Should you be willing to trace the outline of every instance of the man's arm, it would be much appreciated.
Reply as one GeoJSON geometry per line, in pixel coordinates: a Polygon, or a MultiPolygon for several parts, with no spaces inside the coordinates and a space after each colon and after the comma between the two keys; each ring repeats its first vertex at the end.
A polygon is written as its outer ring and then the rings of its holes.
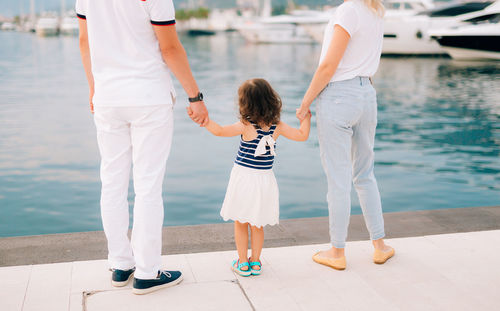
{"type": "Polygon", "coordinates": [[[91,112],[94,113],[93,103],[92,100],[94,93],[94,79],[92,74],[90,52],[88,39],[87,24],[86,20],[82,19],[79,19],[79,39],[80,49],[82,61],[88,82],[89,86],[89,100],[91,112]]]}
{"type": "MultiPolygon", "coordinates": [[[[176,25],[164,26],[153,25],[156,36],[158,39],[163,59],[169,68],[179,81],[189,97],[196,97],[199,91],[197,84],[192,74],[186,53],[181,43],[178,38],[175,26],[176,25]]],[[[202,126],[204,126],[209,122],[208,113],[203,101],[192,103],[189,104],[192,111],[190,115],[191,119],[202,126]]]]}

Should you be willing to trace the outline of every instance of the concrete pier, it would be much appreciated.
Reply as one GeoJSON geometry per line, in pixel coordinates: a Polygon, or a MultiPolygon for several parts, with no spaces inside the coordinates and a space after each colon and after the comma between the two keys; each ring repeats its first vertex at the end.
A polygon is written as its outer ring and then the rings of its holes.
{"type": "Polygon", "coordinates": [[[287,310],[455,310],[499,310],[498,285],[500,278],[500,207],[479,207],[447,210],[393,213],[385,214],[388,244],[396,248],[396,255],[383,265],[377,265],[372,262],[372,248],[361,216],[352,216],[350,239],[346,247],[347,270],[339,271],[314,263],[310,258],[316,251],[329,248],[327,218],[316,218],[285,220],[278,226],[267,228],[265,246],[261,257],[263,268],[262,276],[240,277],[231,271],[230,262],[237,257],[233,242],[231,224],[223,224],[164,228],[163,268],[182,271],[185,279],[180,285],[143,296],[132,295],[131,283],[122,288],[112,288],[107,264],[105,239],[102,232],[77,233],[0,239],[0,310],[17,311],[35,311],[166,310],[287,310]]]}
{"type": "MultiPolygon", "coordinates": [[[[0,266],[24,265],[66,262],[82,260],[105,259],[107,255],[106,240],[103,232],[84,232],[76,233],[0,238],[0,266]]],[[[494,230],[500,229],[500,205],[491,207],[480,207],[388,213],[384,214],[387,238],[411,237],[449,233],[494,230]]],[[[234,250],[233,227],[232,223],[172,227],[164,227],[163,232],[163,254],[179,254],[231,250],[234,250]]],[[[300,245],[329,243],[328,217],[281,220],[279,225],[265,228],[265,247],[295,246],[300,245]]],[[[369,239],[362,215],[352,215],[350,224],[348,241],[357,241],[369,239]]]]}

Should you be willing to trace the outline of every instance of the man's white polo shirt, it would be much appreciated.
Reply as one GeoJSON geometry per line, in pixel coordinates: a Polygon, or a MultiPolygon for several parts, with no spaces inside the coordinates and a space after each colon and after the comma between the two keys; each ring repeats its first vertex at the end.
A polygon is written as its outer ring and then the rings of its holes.
{"type": "Polygon", "coordinates": [[[159,44],[154,32],[152,24],[168,27],[175,24],[175,10],[172,0],[76,0],[76,12],[79,18],[86,19],[90,49],[92,69],[95,82],[95,94],[93,100],[94,106],[136,106],[172,104],[175,93],[170,72],[161,55],[159,44]]]}

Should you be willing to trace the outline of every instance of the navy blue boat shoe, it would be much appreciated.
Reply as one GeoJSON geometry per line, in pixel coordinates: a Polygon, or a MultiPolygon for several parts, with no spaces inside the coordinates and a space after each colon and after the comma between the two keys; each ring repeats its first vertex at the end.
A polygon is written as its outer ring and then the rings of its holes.
{"type": "Polygon", "coordinates": [[[133,293],[138,295],[145,294],[164,288],[170,287],[178,284],[182,281],[183,277],[181,271],[168,271],[159,271],[156,279],[140,279],[134,278],[133,289],[133,293]]]}
{"type": "Polygon", "coordinates": [[[112,273],[112,285],[116,287],[122,287],[126,285],[129,281],[133,275],[135,268],[134,268],[127,270],[111,269],[112,273]]]}

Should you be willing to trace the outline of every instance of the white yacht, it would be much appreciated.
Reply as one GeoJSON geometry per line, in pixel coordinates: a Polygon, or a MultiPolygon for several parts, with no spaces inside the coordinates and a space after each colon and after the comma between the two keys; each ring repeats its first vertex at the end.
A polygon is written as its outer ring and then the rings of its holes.
{"type": "MultiPolygon", "coordinates": [[[[409,16],[413,16],[420,12],[431,9],[435,6],[431,0],[394,0],[385,2],[386,12],[384,19],[384,31],[385,29],[383,52],[398,54],[402,52],[408,53],[408,41],[413,41],[414,33],[412,29],[407,29],[404,24],[405,19],[409,16]],[[402,40],[402,38],[409,38],[402,40]]],[[[323,34],[330,17],[334,14],[335,8],[334,8],[323,13],[322,19],[315,23],[302,25],[307,31],[316,41],[321,43],[323,40],[323,34]]],[[[434,50],[440,50],[439,46],[436,42],[429,40],[434,50]]],[[[425,46],[421,46],[416,49],[427,50],[430,48],[425,46]]]]}
{"type": "Polygon", "coordinates": [[[265,0],[263,10],[261,16],[255,20],[248,20],[244,23],[235,27],[238,31],[248,42],[257,43],[315,43],[315,41],[302,25],[306,24],[327,22],[328,18],[323,16],[322,12],[306,10],[297,10],[285,15],[271,16],[271,0],[265,0]]]}
{"type": "Polygon", "coordinates": [[[443,54],[444,52],[437,43],[429,38],[425,39],[423,33],[420,29],[421,27],[420,22],[408,22],[419,13],[434,8],[433,2],[424,0],[403,0],[399,1],[389,1],[384,4],[386,8],[386,13],[384,17],[384,37],[382,50],[382,54],[443,54]]]}
{"type": "MultiPolygon", "coordinates": [[[[384,19],[384,38],[382,50],[382,54],[389,55],[405,55],[446,54],[446,50],[441,47],[435,40],[431,39],[429,33],[429,29],[448,27],[462,23],[467,20],[481,15],[491,7],[497,5],[498,1],[492,5],[493,1],[474,2],[446,5],[439,7],[435,7],[433,2],[428,0],[392,0],[384,3],[386,9],[386,13],[384,19]]],[[[318,42],[322,42],[324,29],[326,27],[327,21],[322,24],[316,25],[304,25],[308,33],[318,42]]],[[[334,13],[332,9],[330,16],[334,13]]]]}
{"type": "Polygon", "coordinates": [[[61,34],[64,35],[76,36],[79,32],[79,25],[75,10],[66,11],[66,0],[61,0],[60,22],[59,29],[61,34]]]}
{"type": "Polygon", "coordinates": [[[11,31],[16,30],[16,28],[15,24],[14,24],[10,22],[4,22],[3,24],[2,22],[0,29],[4,31],[11,31]]]}
{"type": "Polygon", "coordinates": [[[25,22],[21,24],[21,31],[28,32],[35,32],[36,21],[35,4],[35,0],[30,0],[30,11],[28,19],[24,21],[25,22]]]}
{"type": "Polygon", "coordinates": [[[491,59],[500,60],[500,5],[498,4],[487,10],[486,9],[483,15],[465,21],[466,24],[445,29],[431,31],[430,34],[453,59],[466,60],[491,59]]]}
{"type": "Polygon", "coordinates": [[[315,13],[317,17],[315,20],[307,22],[307,21],[300,24],[306,31],[316,42],[321,43],[323,42],[324,31],[332,15],[334,14],[336,7],[324,11],[315,13]]]}
{"type": "Polygon", "coordinates": [[[36,23],[35,27],[35,31],[37,35],[42,36],[54,36],[58,34],[58,25],[59,27],[58,18],[56,17],[47,15],[47,16],[40,17],[36,23]]]}
{"type": "Polygon", "coordinates": [[[484,11],[494,4],[490,1],[472,2],[447,5],[410,15],[403,15],[391,14],[392,10],[388,10],[388,13],[384,20],[384,42],[382,52],[384,54],[446,54],[446,51],[429,35],[430,29],[449,27],[460,24],[469,19],[482,15],[484,11]]]}
{"type": "Polygon", "coordinates": [[[385,17],[388,18],[397,17],[412,16],[420,12],[427,10],[433,9],[435,6],[432,0],[392,0],[390,1],[385,1],[384,4],[386,11],[385,17]]]}
{"type": "Polygon", "coordinates": [[[256,22],[248,23],[238,27],[238,30],[243,37],[248,41],[254,43],[315,43],[315,41],[311,35],[306,31],[304,25],[317,24],[324,24],[327,19],[322,12],[312,11],[294,11],[289,14],[269,17],[260,19],[256,22]]]}
{"type": "Polygon", "coordinates": [[[73,14],[64,16],[61,20],[60,27],[60,33],[63,35],[67,35],[74,36],[78,35],[79,31],[79,24],[76,15],[73,14]]]}

